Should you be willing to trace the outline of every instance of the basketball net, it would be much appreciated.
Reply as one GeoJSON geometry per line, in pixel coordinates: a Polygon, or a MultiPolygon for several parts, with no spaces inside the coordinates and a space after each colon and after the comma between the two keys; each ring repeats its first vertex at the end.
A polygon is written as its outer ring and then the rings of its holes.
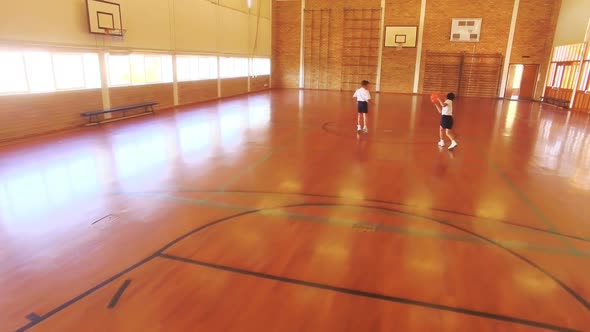
{"type": "Polygon", "coordinates": [[[111,40],[112,41],[123,41],[127,30],[123,29],[109,29],[105,28],[104,30],[106,38],[111,40]]]}
{"type": "Polygon", "coordinates": [[[396,51],[400,51],[403,47],[402,45],[404,44],[401,43],[396,43],[396,51]]]}

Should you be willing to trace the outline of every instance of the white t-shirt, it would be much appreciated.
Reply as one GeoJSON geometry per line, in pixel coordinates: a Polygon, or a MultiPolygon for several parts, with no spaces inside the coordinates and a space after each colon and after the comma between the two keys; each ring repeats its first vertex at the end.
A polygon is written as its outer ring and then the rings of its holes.
{"type": "Polygon", "coordinates": [[[369,91],[363,87],[361,87],[354,92],[353,98],[357,98],[357,102],[358,101],[366,102],[371,99],[371,97],[369,91]]]}
{"type": "Polygon", "coordinates": [[[453,115],[453,111],[452,100],[447,99],[444,103],[446,104],[446,105],[442,107],[441,115],[447,115],[451,116],[453,115]]]}

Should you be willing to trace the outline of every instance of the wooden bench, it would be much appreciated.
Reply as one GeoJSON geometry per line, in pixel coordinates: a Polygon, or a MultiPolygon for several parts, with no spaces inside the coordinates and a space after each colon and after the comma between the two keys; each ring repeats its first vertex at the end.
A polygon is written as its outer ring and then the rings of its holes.
{"type": "Polygon", "coordinates": [[[144,103],[131,105],[113,108],[105,110],[81,113],[82,117],[88,117],[88,123],[85,125],[94,125],[102,123],[125,119],[150,114],[154,114],[153,106],[157,105],[159,103],[153,102],[144,103]],[[118,117],[118,118],[100,121],[99,116],[106,114],[116,113],[119,112],[123,112],[123,117],[118,117]],[[135,114],[130,116],[126,116],[126,111],[137,109],[141,108],[145,109],[143,113],[135,114]]]}
{"type": "Polygon", "coordinates": [[[550,104],[563,108],[569,108],[569,105],[570,101],[568,100],[559,99],[555,98],[545,97],[543,99],[542,97],[542,102],[550,104]]]}

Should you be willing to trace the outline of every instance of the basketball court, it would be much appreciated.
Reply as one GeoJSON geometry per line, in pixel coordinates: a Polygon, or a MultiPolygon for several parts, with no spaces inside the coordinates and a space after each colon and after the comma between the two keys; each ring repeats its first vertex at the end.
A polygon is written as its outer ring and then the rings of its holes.
{"type": "MultiPolygon", "coordinates": [[[[274,60],[272,79],[265,69],[271,58],[188,52],[122,54],[127,42],[141,44],[129,20],[132,4],[89,0],[87,4],[89,30],[100,52],[84,56],[85,92],[60,91],[60,75],[55,74],[55,90],[38,94],[30,80],[22,101],[10,98],[20,124],[32,119],[27,110],[43,105],[50,110],[73,108],[73,121],[61,113],[28,127],[5,121],[0,141],[0,331],[590,331],[590,114],[570,106],[584,105],[590,72],[590,52],[586,46],[558,46],[538,64],[506,62],[503,54],[425,52],[419,59],[423,25],[385,24],[382,8],[321,8],[312,0],[302,2],[299,22],[286,20],[288,1],[272,1],[281,11],[273,17],[288,26],[297,26],[309,37],[296,42],[297,50],[274,60]],[[376,68],[396,71],[381,56],[415,61],[408,73],[407,93],[371,92],[375,103],[370,106],[367,132],[357,131],[357,103],[351,96],[362,78],[376,79],[385,91],[394,84],[376,68]],[[457,148],[438,147],[440,118],[429,94],[452,90],[459,94],[453,105],[457,148]],[[369,48],[368,52],[351,52],[335,63],[333,37],[341,26],[344,49],[369,48]],[[130,69],[129,82],[113,84],[117,67],[130,69]],[[354,36],[360,22],[368,22],[367,35],[354,36]],[[138,62],[146,68],[139,84],[134,73],[138,62]],[[90,78],[87,73],[95,58],[98,77],[90,78]],[[162,74],[153,74],[148,67],[157,62],[162,74]],[[56,127],[64,118],[77,126],[56,127]],[[245,58],[246,77],[238,73],[245,58]],[[365,62],[347,65],[346,57],[365,62]],[[543,104],[535,100],[542,93],[548,98],[543,104]],[[458,81],[437,79],[456,76],[458,81]],[[546,82],[534,83],[546,74],[546,82]]],[[[447,38],[486,45],[486,19],[448,19],[449,27],[461,31],[447,38]]],[[[257,37],[263,8],[247,1],[248,24],[257,37]]],[[[219,11],[239,12],[230,1],[215,1],[219,11]]],[[[32,52],[19,49],[26,67],[32,52]]],[[[290,47],[286,41],[274,40],[273,48],[290,47]]],[[[58,72],[60,57],[52,53],[53,68],[58,72]]],[[[178,25],[175,43],[185,43],[178,25]]],[[[428,22],[431,9],[423,7],[428,22]]],[[[0,43],[0,61],[5,51],[0,43]]]]}

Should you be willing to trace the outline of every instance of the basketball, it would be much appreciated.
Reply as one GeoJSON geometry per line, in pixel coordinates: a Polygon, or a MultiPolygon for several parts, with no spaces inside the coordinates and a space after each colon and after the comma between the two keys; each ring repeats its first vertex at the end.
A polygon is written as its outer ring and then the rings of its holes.
{"type": "Polygon", "coordinates": [[[434,93],[431,95],[431,99],[432,103],[436,103],[439,98],[439,97],[438,93],[434,93]]]}

